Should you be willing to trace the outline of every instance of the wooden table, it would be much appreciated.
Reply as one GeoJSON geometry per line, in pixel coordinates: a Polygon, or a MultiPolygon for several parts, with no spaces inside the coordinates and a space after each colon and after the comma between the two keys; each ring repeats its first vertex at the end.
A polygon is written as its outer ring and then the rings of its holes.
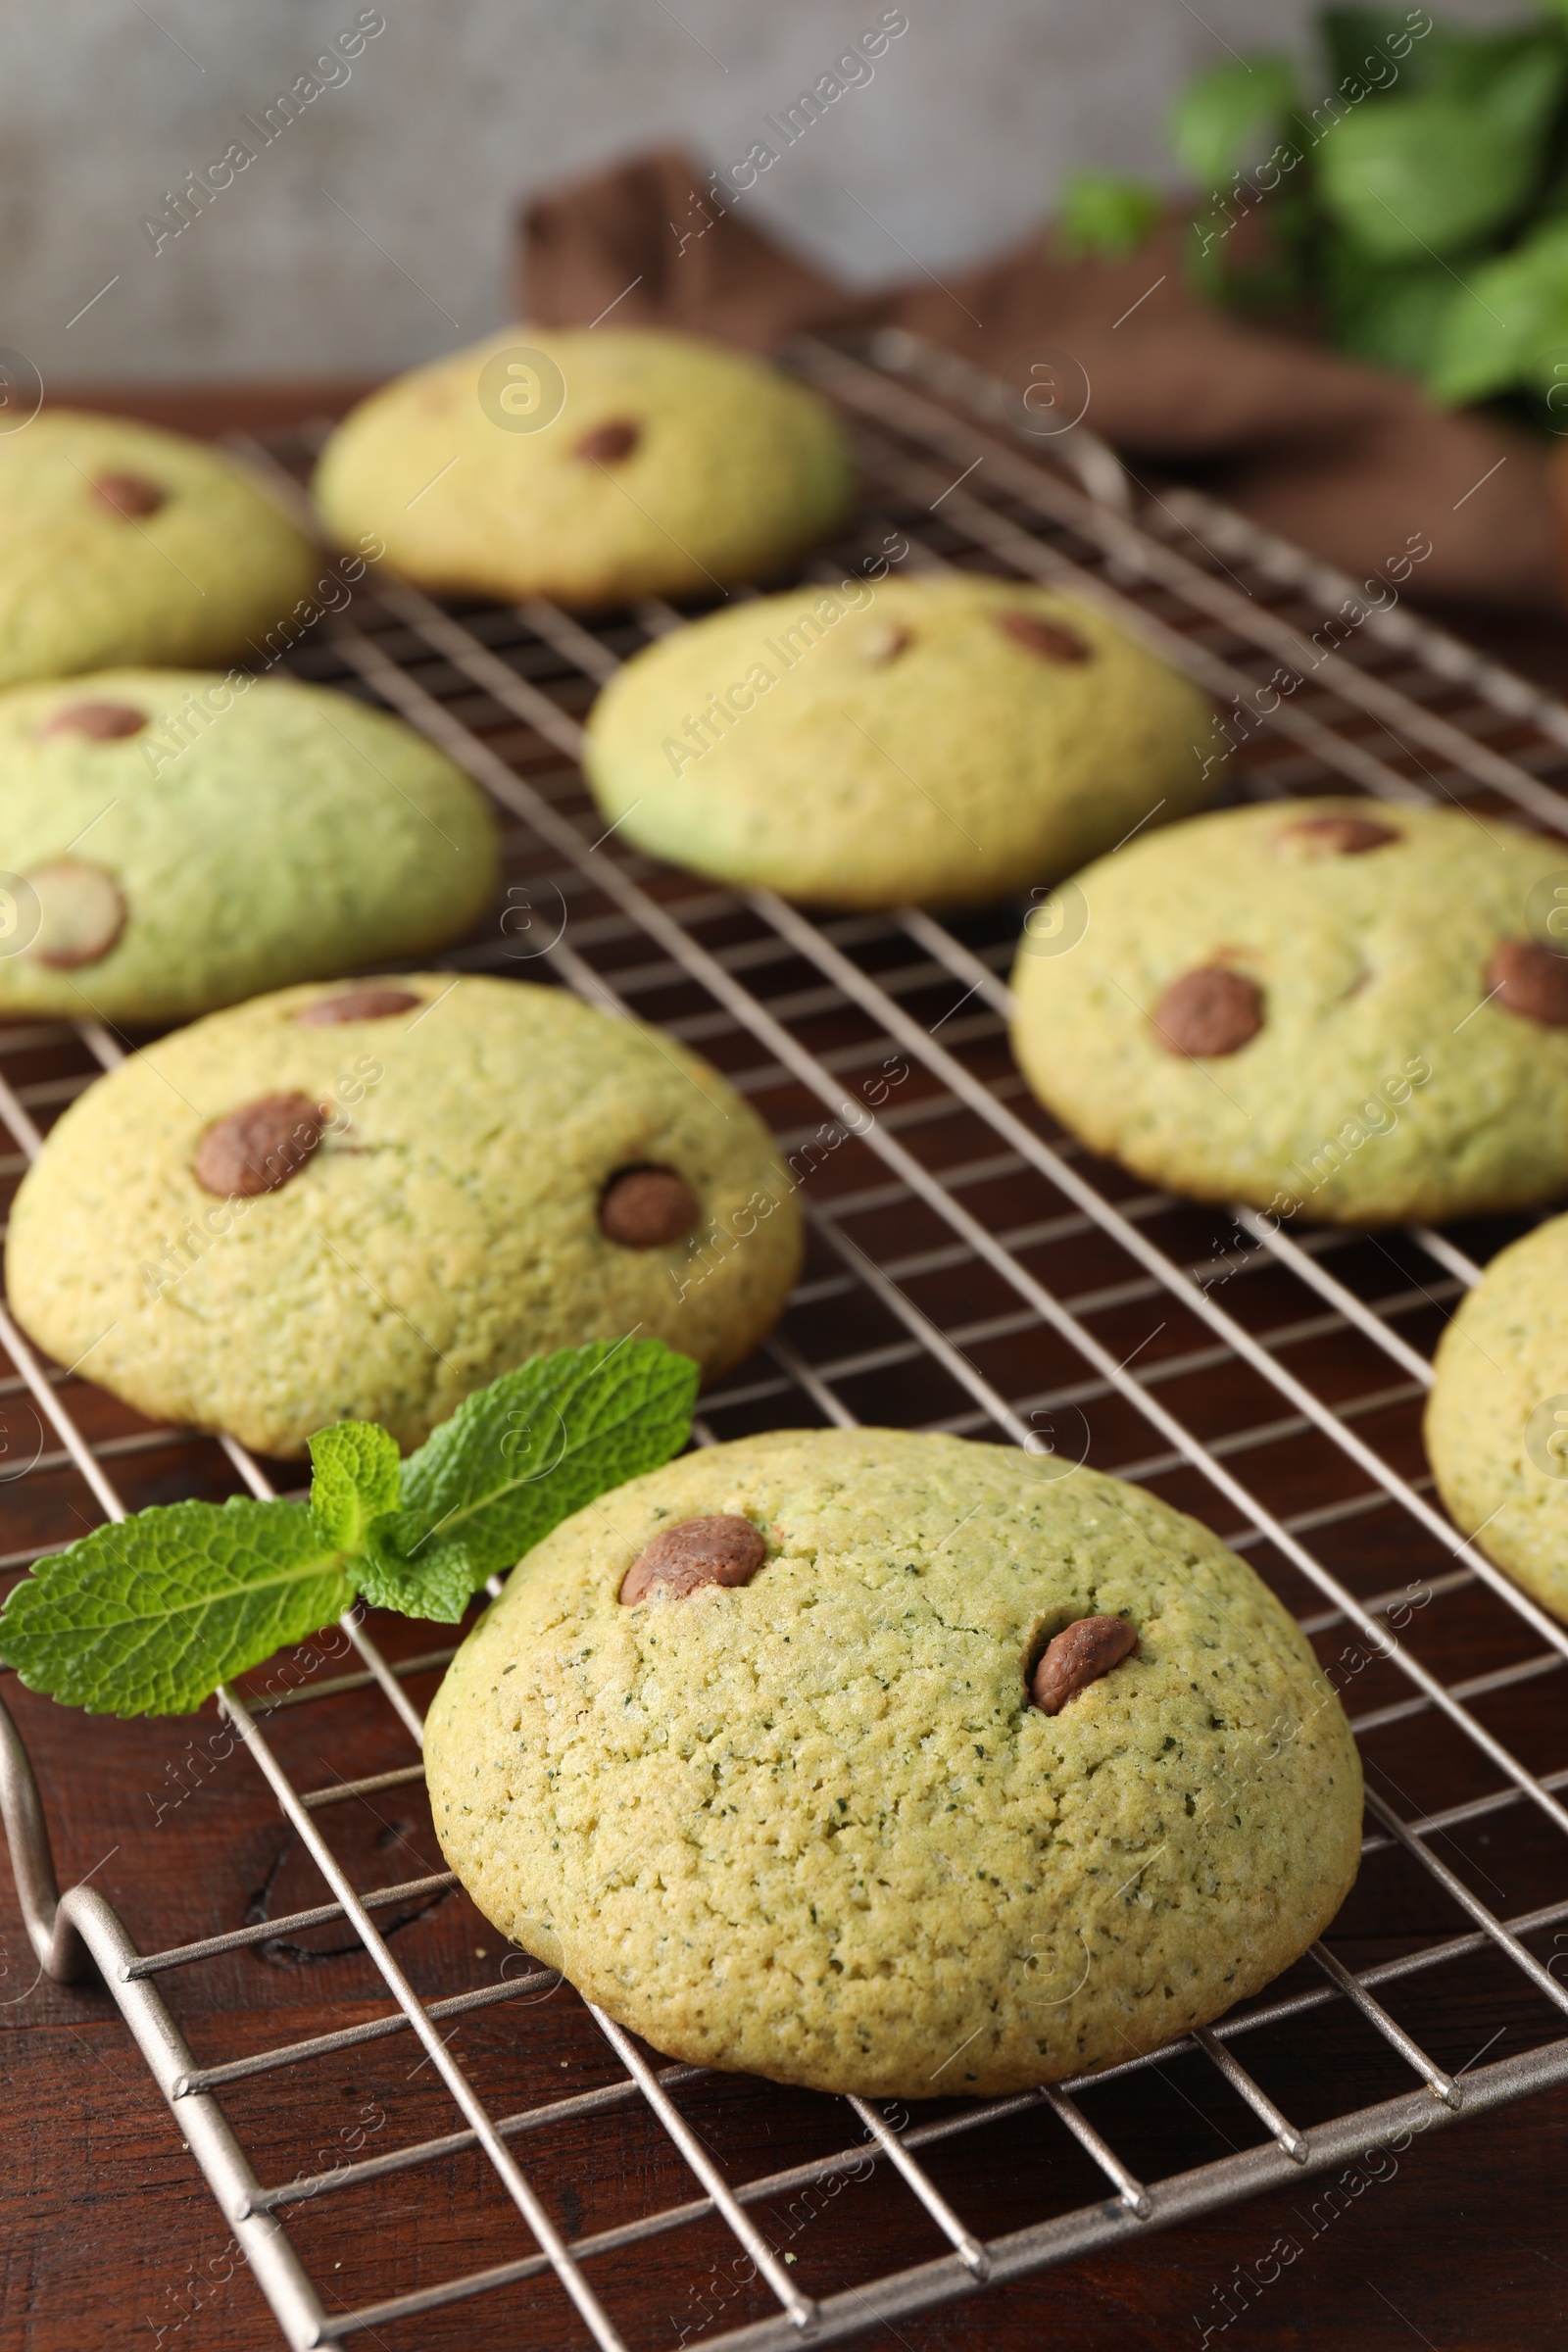
{"type": "MultiPolygon", "coordinates": [[[[1568,2323],[1568,2254],[1560,2183],[1568,2157],[1568,2091],[1559,2090],[1426,2137],[1366,2173],[1321,2176],[1108,2257],[1096,2257],[865,2336],[929,2352],[1026,2352],[1056,2339],[1105,2352],[1246,2342],[1338,2352],[1343,2345],[1555,2352],[1568,2323]],[[1247,2313],[1223,2328],[1226,2290],[1262,2275],[1247,2313]]],[[[0,1874],[0,1984],[5,2115],[0,2337],[6,2352],[68,2352],[149,2339],[187,2352],[267,2352],[277,2340],[270,2313],[106,1991],[37,1984],[7,1874],[0,1874]]],[[[6,1691],[47,1789],[63,1884],[89,1873],[144,1947],[162,1946],[319,1901],[321,1887],[242,1754],[197,1771],[188,1745],[210,1723],[89,1721],[17,1689],[6,1691]]],[[[359,2302],[527,2247],[520,2224],[474,2160],[383,2182],[367,2234],[368,2202],[289,2222],[327,2301],[359,2302]],[[471,2220],[476,2198],[492,2235],[476,2258],[471,2220]]],[[[197,2059],[228,2058],[371,2018],[387,2008],[368,1962],[341,1926],[164,1981],[197,2059]]],[[[456,2047],[472,2078],[512,2107],[615,2080],[617,2068],[579,2006],[557,1995],[518,2014],[509,2005],[466,2020],[456,2047]]],[[[555,2138],[542,2186],[555,2219],[574,2235],[693,2193],[679,2164],[652,2132],[624,2136],[612,2118],[555,2138]]],[[[319,2165],[343,2144],[373,2148],[385,2113],[406,2137],[452,2129],[452,2113],[404,2036],[316,2068],[311,2132],[319,2165]]],[[[1051,2204],[1092,2199],[1102,2185],[1057,2132],[981,2133],[930,2168],[959,2208],[1020,2226],[1051,2204]]],[[[762,2209],[772,2242],[828,2276],[842,2257],[861,2277],[942,2251],[896,2195],[852,2182],[837,2199],[762,2209]]],[[[728,2251],[714,2232],[595,2262],[591,2277],[616,2308],[656,2315],[631,2342],[673,2347],[716,2315],[728,2251]]],[[[770,2103],[768,2144],[759,2148],[751,2086],[714,2078],[685,2093],[685,2110],[734,2176],[801,2160],[824,2146],[821,2100],[786,2095],[770,2103]]],[[[516,2340],[532,2346],[578,2346],[558,2289],[513,2291],[362,2339],[397,2352],[516,2340]]],[[[455,1892],[395,1916],[395,1955],[420,1990],[481,1984],[498,1967],[499,1938],[455,1892]]],[[[417,1789],[344,1809],[331,1831],[362,1888],[442,1867],[417,1789]]],[[[1152,2175],[1224,2152],[1224,2136],[1247,2138],[1196,2060],[1166,2071],[1144,2096],[1152,2175]]],[[[349,1725],[336,1700],[330,1740],[318,1758],[310,1709],[281,1740],[308,1780],[406,1761],[379,1706],[349,1725]]],[[[1471,1999],[1447,1992],[1418,2006],[1420,2038],[1453,2070],[1528,2005],[1495,1983],[1471,1999]]],[[[274,2076],[223,2095],[248,2148],[289,2147],[288,2178],[301,2141],[297,2088],[274,2076]]],[[[1357,2022],[1334,2013],[1267,2083],[1290,2115],[1313,2114],[1315,2070],[1356,2041],[1357,2022]]],[[[1387,1915],[1341,1951],[1369,1960],[1434,1919],[1417,1886],[1406,1917],[1387,1915]]],[[[391,1649],[425,1632],[376,1622],[391,1649]]],[[[425,1704],[434,1676],[410,1686],[425,1704]]]]}

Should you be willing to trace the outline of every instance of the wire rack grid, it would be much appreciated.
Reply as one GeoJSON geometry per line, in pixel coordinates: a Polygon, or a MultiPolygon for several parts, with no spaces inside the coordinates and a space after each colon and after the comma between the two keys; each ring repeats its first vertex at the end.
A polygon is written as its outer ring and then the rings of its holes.
{"type": "MultiPolygon", "coordinates": [[[[1550,1702],[1568,1635],[1456,1535],[1430,1496],[1417,1421],[1443,1316],[1519,1219],[1453,1236],[1273,1228],[1247,1209],[1219,1218],[1093,1161],[1032,1105],[1004,1049],[1017,907],[948,921],[922,912],[829,918],[662,869],[603,833],[575,767],[587,704],[622,659],[683,616],[656,603],[590,628],[552,607],[443,609],[412,588],[382,582],[295,653],[290,666],[391,708],[462,762],[504,812],[511,880],[500,931],[445,960],[555,980],[611,1011],[652,1019],[706,1053],[769,1118],[805,1179],[811,1257],[777,1336],[703,1402],[702,1444],[780,1424],[894,1422],[1076,1454],[1194,1508],[1260,1566],[1333,1661],[1368,1763],[1367,1865],[1350,1911],[1402,1872],[1399,1947],[1352,1965],[1323,1942],[1277,1987],[1161,2054],[1008,2099],[936,2101],[918,2123],[865,2100],[807,2099],[812,2151],[793,2166],[756,2169],[785,2094],[748,2082],[721,2158],[702,2069],[659,2066],[604,2013],[588,2007],[611,2072],[595,2088],[511,2110],[452,2051],[448,2022],[515,2003],[518,2046],[558,2033],[570,1992],[545,1970],[455,1989],[415,1988],[377,1916],[441,1896],[450,1872],[363,1887],[322,1825],[326,1809],[419,1784],[420,1705],[452,1649],[415,1651],[349,1612],[352,1671],[282,1690],[221,1692],[220,1710],[327,1889],[324,1903],[147,1950],[91,1885],[59,1894],[32,1766],[0,1706],[0,1788],[21,1901],[41,1965],[60,1978],[101,1973],[292,2347],[334,2342],[553,2277],[576,2334],[605,2348],[668,2339],[640,2297],[596,2283],[615,2253],[710,2232],[743,2290],[680,2338],[749,2352],[841,2337],[1334,2167],[1380,2143],[1568,2080],[1568,1995],[1538,1947],[1568,1919],[1562,1865],[1568,1771],[1550,1702]],[[345,1922],[390,2000],[367,2022],[200,2064],[157,1980],[345,1922]],[[329,2058],[403,2034],[419,2042],[447,2123],[354,2161],[257,2170],[226,2105],[252,2082],[307,2086],[329,2058]],[[334,2210],[371,2235],[384,2183],[472,2156],[488,2171],[483,2246],[505,2254],[349,2304],[325,2284],[334,2210]],[[581,2233],[561,2221],[553,2133],[586,2119],[685,2168],[686,2193],[581,2233]],[[781,2201],[873,2176],[907,2257],[867,2277],[852,2239],[799,2265],[769,2224],[781,2201]],[[1157,2176],[1139,2159],[1140,2096],[1179,2058],[1225,2088],[1240,2139],[1157,2176]],[[302,1787],[289,1728],[368,1698],[390,1709],[407,1760],[302,1787]],[[1515,2049],[1461,2061],[1408,2022],[1423,1987],[1476,1975],[1515,2049]],[[954,2154],[1044,2179],[1041,2132],[1080,2185],[998,2226],[954,2154]],[[1266,2083],[1291,2076],[1290,2036],[1305,2036],[1312,2115],[1288,2114],[1266,2083]]],[[[1083,433],[1031,448],[1006,391],[901,334],[799,347],[791,363],[838,404],[856,435],[865,495],[851,530],[807,575],[959,565],[1065,586],[1102,604],[1242,714],[1238,795],[1348,789],[1567,830],[1568,710],[1388,599],[1377,599],[1192,490],[1137,486],[1083,433]]],[[[122,1516],[142,1468],[174,1452],[185,1491],[274,1493],[269,1473],[232,1442],[148,1429],[36,1355],[0,1308],[12,1372],[0,1396],[35,1408],[41,1445],[24,1484],[122,1516]]],[[[124,1050],[97,1019],[0,1035],[0,1100],[15,1176],[41,1145],[40,1124],[124,1050]]],[[[252,460],[297,479],[311,452],[308,436],[250,446],[252,460]]],[[[75,1533],[79,1511],[0,1562],[15,1572],[75,1533]]]]}

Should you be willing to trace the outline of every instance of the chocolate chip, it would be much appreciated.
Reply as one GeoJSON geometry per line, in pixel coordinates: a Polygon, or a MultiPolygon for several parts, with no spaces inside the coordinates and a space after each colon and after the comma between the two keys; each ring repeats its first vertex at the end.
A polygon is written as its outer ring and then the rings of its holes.
{"type": "Polygon", "coordinates": [[[1098,1680],[1140,1647],[1136,1630],[1121,1617],[1103,1615],[1075,1620],[1052,1640],[1036,1667],[1030,1683],[1030,1694],[1036,1707],[1054,1716],[1081,1690],[1098,1680]]]}
{"type": "Polygon", "coordinates": [[[420,996],[409,991],[390,987],[367,986],[316,1001],[300,1008],[293,1017],[297,1025],[332,1025],[351,1021],[386,1018],[417,1006],[421,1002],[420,996]]]}
{"type": "Polygon", "coordinates": [[[1169,1053],[1188,1057],[1211,1057],[1233,1054],[1248,1044],[1261,1030],[1264,1014],[1262,993],[1251,979],[1222,967],[1198,967],[1180,976],[1164,992],[1152,1019],[1159,1042],[1169,1053]]]}
{"type": "Polygon", "coordinates": [[[1506,939],[1498,942],[1486,968],[1486,986],[1499,1005],[1547,1027],[1568,1027],[1568,958],[1532,940],[1506,939]]]}
{"type": "Polygon", "coordinates": [[[72,859],[33,869],[26,877],[40,901],[40,924],[27,953],[36,960],[55,969],[77,969],[103,960],[119,940],[127,916],[126,905],[116,882],[98,867],[72,859]]]}
{"type": "Polygon", "coordinates": [[[912,641],[908,629],[897,623],[886,621],[876,623],[861,633],[856,649],[866,666],[877,667],[889,665],[905,652],[912,641]]]}
{"type": "Polygon", "coordinates": [[[259,1196],[277,1190],[298,1174],[318,1146],[326,1117],[320,1106],[304,1094],[290,1093],[260,1098],[227,1114],[206,1130],[200,1141],[193,1163],[196,1179],[207,1191],[224,1198],[259,1196]]]}
{"type": "Polygon", "coordinates": [[[154,514],[166,502],[167,494],[162,487],[145,477],[131,472],[110,471],[97,476],[91,484],[92,494],[100,505],[126,517],[139,517],[154,514]]]}
{"type": "Polygon", "coordinates": [[[1066,663],[1080,663],[1093,659],[1093,649],[1085,640],[1069,628],[1023,609],[1005,609],[997,615],[997,625],[1015,642],[1027,651],[1053,662],[1066,663]]]}
{"type": "Polygon", "coordinates": [[[646,1250],[665,1247],[687,1236],[701,1216],[701,1203],[685,1179],[672,1169],[639,1164],[616,1172],[610,1180],[600,1200],[598,1215],[601,1230],[609,1240],[624,1248],[646,1250]]]}
{"type": "Polygon", "coordinates": [[[146,724],[146,714],[126,704],[88,700],[60,706],[38,729],[40,739],[62,734],[73,734],[99,741],[116,740],[137,734],[146,724]]]}
{"type": "Polygon", "coordinates": [[[748,1584],[766,1558],[764,1539],[750,1521],[735,1514],[692,1519],[665,1528],[657,1535],[627,1572],[619,1590],[619,1600],[628,1606],[644,1598],[656,1584],[673,1597],[685,1596],[704,1585],[740,1586],[748,1584]]]}
{"type": "Polygon", "coordinates": [[[1362,855],[1403,839],[1397,829],[1349,812],[1335,812],[1300,817],[1284,824],[1276,838],[1282,845],[1311,858],[1362,855]]]}
{"type": "Polygon", "coordinates": [[[611,419],[592,429],[576,443],[573,454],[579,458],[604,464],[611,464],[626,458],[635,451],[640,441],[642,428],[635,419],[611,419]]]}

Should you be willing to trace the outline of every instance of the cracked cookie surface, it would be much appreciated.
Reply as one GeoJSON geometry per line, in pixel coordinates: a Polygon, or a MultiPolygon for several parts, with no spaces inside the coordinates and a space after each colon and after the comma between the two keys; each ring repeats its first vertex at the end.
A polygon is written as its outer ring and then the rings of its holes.
{"type": "Polygon", "coordinates": [[[1208,2020],[1279,1974],[1335,1915],[1360,1856],[1360,1766],[1344,1713],[1295,1623],[1247,1565],[1197,1523],[1123,1482],[950,1437],[871,1430],[789,1433],[699,1450],[590,1504],[538,1545],[459,1651],[427,1719],[426,1765],[435,1825],[448,1861],[493,1923],[662,2052],[829,2090],[914,2097],[1000,2092],[1115,2062],[1208,2020]],[[746,1584],[621,1601],[622,1579],[662,1529],[734,1516],[754,1525],[769,1555],[746,1584]],[[1093,1615],[1125,1616],[1140,1645],[1050,1716],[1028,1702],[1027,1674],[1054,1634],[1093,1615]]]}

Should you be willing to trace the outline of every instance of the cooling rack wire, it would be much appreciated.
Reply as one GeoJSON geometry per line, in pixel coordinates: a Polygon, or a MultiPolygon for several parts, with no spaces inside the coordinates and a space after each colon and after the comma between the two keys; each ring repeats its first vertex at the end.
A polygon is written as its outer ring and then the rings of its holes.
{"type": "MultiPolygon", "coordinates": [[[[773,2348],[835,2339],[1197,2216],[1568,2079],[1552,1930],[1567,1927],[1568,1761],[1554,1698],[1568,1635],[1458,1538],[1433,1499],[1417,1434],[1433,1343],[1451,1304],[1521,1220],[1371,1238],[1199,1209],[1092,1160],[1033,1106],[1004,1047],[1017,906],[948,921],[921,912],[827,918],[659,867],[604,833],[575,768],[587,706],[621,660],[683,617],[656,602],[590,628],[552,606],[443,608],[410,587],[367,581],[288,665],[393,710],[460,761],[500,807],[510,880],[500,930],[446,963],[558,982],[610,1010],[651,1019],[709,1054],[804,1160],[811,1256],[777,1336],[702,1402],[702,1444],[778,1426],[892,1422],[1075,1454],[1194,1509],[1253,1561],[1299,1615],[1349,1708],[1368,1767],[1366,1868],[1333,1937],[1266,1994],[1156,2056],[1023,2095],[906,2108],[796,2094],[657,2061],[537,1965],[449,1990],[399,1965],[391,1931],[450,1894],[451,1873],[359,1886],[326,1821],[389,1791],[419,1799],[421,1707],[449,1654],[345,1617],[346,1672],[220,1694],[221,1737],[246,1752],[330,1899],[170,1947],[143,1949],[91,1884],[59,1896],[39,1794],[23,1742],[0,1708],[0,1792],[28,1935],[50,1975],[101,1973],[291,2347],[375,2332],[537,2279],[565,2341],[773,2348]],[[388,1997],[365,2022],[199,2064],[159,1981],[346,1926],[388,1997]],[[369,2154],[313,2163],[332,2062],[402,2035],[426,2073],[369,2154]],[[452,2266],[368,2301],[344,2298],[341,2254],[375,2240],[390,2182],[457,2206],[452,2266]],[[541,2064],[579,2022],[606,2080],[507,2110],[508,2053],[493,2038],[461,2060],[453,2025],[498,2005],[541,2064]],[[623,2184],[680,2170],[683,2193],[582,2232],[570,2172],[585,2145],[612,2149],[623,2184]],[[367,1761],[402,1740],[404,1761],[302,1787],[301,1713],[345,1719],[367,1761]],[[1161,2172],[1152,2101],[1163,2086],[1225,2120],[1195,2160],[1161,2172]],[[666,2282],[687,2249],[705,2289],[669,2315],[610,2260],[633,2250],[666,2282]],[[828,2201],[848,2183],[879,2200],[877,2230],[844,2228],[828,2201]],[[892,2268],[866,2269],[869,2242],[904,2249],[892,2268]],[[782,2140],[812,2150],[785,2167],[767,2161],[782,2140]],[[273,2103],[235,2120],[252,2084],[273,2103]]],[[[1348,790],[1567,830],[1568,709],[1409,612],[1384,576],[1374,597],[1194,490],[1138,484],[1083,430],[1037,439],[1014,395],[901,333],[800,345],[790,363],[837,403],[856,437],[864,494],[852,527],[805,575],[958,566],[1065,586],[1100,603],[1247,718],[1232,790],[1239,798],[1348,790]]],[[[38,1456],[8,1494],[31,1540],[0,1560],[12,1575],[97,1517],[178,1493],[275,1492],[267,1470],[231,1442],[148,1427],[36,1355],[1,1309],[2,1405],[38,1421],[38,1456]]],[[[102,1022],[0,1033],[0,1104],[18,1176],[51,1116],[124,1050],[102,1022]]],[[[310,434],[244,445],[250,461],[297,486],[314,445],[310,434]]],[[[215,1917],[241,1905],[239,1876],[211,1889],[215,1917]]]]}

